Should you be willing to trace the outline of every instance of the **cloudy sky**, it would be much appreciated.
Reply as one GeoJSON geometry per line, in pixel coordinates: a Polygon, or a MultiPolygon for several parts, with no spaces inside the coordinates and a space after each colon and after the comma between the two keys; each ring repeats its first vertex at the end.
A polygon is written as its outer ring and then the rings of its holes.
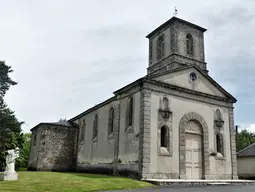
{"type": "Polygon", "coordinates": [[[40,122],[57,121],[61,118],[70,118],[112,96],[112,92],[146,74],[146,69],[148,62],[148,40],[144,37],[159,25],[172,17],[174,5],[179,11],[178,17],[195,23],[208,29],[205,35],[206,62],[210,71],[210,75],[238,99],[235,110],[236,123],[255,131],[255,115],[254,111],[255,105],[255,76],[255,57],[254,53],[255,45],[255,11],[255,0],[249,0],[201,0],[197,0],[195,4],[187,0],[160,0],[156,1],[148,0],[132,0],[126,1],[118,0],[11,0],[0,0],[0,59],[4,61],[14,69],[12,76],[19,84],[11,89],[6,96],[6,100],[11,109],[15,110],[18,119],[27,123],[23,126],[25,132],[40,122]]]}

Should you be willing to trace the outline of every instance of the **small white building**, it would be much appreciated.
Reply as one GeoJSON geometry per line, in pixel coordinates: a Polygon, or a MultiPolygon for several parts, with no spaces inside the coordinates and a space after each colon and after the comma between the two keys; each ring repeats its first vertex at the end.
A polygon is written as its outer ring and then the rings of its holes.
{"type": "Polygon", "coordinates": [[[250,179],[254,179],[255,177],[255,143],[252,144],[246,148],[242,150],[237,153],[237,164],[238,176],[241,178],[250,179]]]}

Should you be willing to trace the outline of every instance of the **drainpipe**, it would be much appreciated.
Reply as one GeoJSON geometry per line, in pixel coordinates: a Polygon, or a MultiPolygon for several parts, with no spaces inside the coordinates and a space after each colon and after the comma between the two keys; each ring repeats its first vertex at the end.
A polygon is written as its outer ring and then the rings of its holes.
{"type": "Polygon", "coordinates": [[[238,134],[238,127],[240,126],[236,125],[235,128],[236,134],[235,138],[236,136],[236,151],[238,152],[239,143],[238,134]]]}

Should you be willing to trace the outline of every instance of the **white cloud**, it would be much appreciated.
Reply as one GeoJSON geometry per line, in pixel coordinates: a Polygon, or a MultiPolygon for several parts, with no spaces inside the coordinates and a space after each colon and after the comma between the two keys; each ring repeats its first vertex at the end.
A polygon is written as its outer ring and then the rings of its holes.
{"type": "Polygon", "coordinates": [[[255,133],[255,124],[251,124],[249,125],[242,125],[240,126],[240,130],[245,129],[246,129],[251,132],[255,133]]]}
{"type": "Polygon", "coordinates": [[[253,111],[255,104],[251,102],[255,93],[255,87],[252,83],[255,70],[253,63],[254,42],[255,37],[254,12],[255,4],[254,0],[243,2],[236,0],[224,0],[206,1],[198,0],[196,4],[185,0],[164,0],[158,1],[146,0],[136,0],[125,1],[109,0],[105,3],[98,0],[85,1],[81,0],[51,0],[37,1],[25,0],[21,2],[10,0],[1,2],[0,10],[0,58],[13,68],[14,72],[11,77],[20,84],[11,89],[7,94],[6,101],[15,112],[19,120],[28,123],[23,128],[27,131],[41,121],[56,121],[62,118],[69,118],[106,99],[117,89],[146,74],[146,69],[148,62],[148,41],[145,36],[172,16],[174,5],[179,11],[178,17],[202,26],[208,29],[205,35],[206,62],[212,76],[237,98],[238,102],[235,109],[236,121],[240,124],[253,124],[253,111]]]}

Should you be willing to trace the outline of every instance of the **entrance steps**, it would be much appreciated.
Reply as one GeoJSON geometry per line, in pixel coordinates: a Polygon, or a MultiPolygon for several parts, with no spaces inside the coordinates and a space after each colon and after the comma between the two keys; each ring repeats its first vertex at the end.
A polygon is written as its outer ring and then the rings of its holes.
{"type": "Polygon", "coordinates": [[[204,185],[211,186],[230,185],[255,185],[255,180],[182,180],[164,179],[145,179],[142,181],[145,181],[151,183],[155,185],[162,186],[195,186],[204,185]]]}

